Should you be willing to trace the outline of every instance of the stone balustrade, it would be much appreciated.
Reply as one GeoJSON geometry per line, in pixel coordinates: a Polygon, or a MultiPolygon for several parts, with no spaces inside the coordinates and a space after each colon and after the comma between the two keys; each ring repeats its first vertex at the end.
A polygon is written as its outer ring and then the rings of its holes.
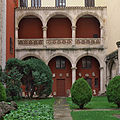
{"type": "Polygon", "coordinates": [[[94,45],[99,44],[97,45],[101,44],[101,38],[76,38],[75,44],[76,42],[77,45],[81,44],[85,45],[89,44],[90,45],[94,45]]]}
{"type": "MultiPolygon", "coordinates": [[[[17,39],[16,42],[16,49],[38,49],[53,48],[51,49],[56,48],[54,49],[59,48],[72,48],[73,46],[72,42],[73,44],[72,38],[46,38],[46,42],[45,44],[44,39],[17,39]]],[[[75,43],[74,47],[77,48],[83,48],[83,47],[85,48],[92,47],[96,48],[101,45],[103,44],[102,41],[102,39],[100,38],[75,38],[75,43]]]]}

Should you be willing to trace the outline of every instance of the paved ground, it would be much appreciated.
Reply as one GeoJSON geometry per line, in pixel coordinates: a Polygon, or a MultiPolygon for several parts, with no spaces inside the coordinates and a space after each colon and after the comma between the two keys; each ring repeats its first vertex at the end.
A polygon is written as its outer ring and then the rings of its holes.
{"type": "Polygon", "coordinates": [[[71,111],[68,104],[67,105],[66,98],[55,98],[54,111],[54,119],[57,120],[72,120],[71,113],[70,115],[71,111]]]}

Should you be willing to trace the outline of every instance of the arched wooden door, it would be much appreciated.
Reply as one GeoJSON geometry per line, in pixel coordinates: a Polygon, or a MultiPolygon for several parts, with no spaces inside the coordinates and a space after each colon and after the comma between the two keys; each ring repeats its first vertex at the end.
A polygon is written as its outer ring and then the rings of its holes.
{"type": "Polygon", "coordinates": [[[77,73],[76,71],[77,75],[77,79],[83,77],[88,83],[91,87],[93,92],[93,95],[96,96],[97,96],[100,90],[100,66],[98,60],[93,57],[89,56],[86,56],[82,58],[78,61],[77,66],[77,73]]]}
{"type": "Polygon", "coordinates": [[[49,64],[48,64],[52,72],[53,76],[53,96],[69,96],[71,87],[72,85],[72,74],[71,65],[70,61],[66,58],[62,56],[57,56],[59,57],[55,57],[51,60],[50,60],[49,64]]]}

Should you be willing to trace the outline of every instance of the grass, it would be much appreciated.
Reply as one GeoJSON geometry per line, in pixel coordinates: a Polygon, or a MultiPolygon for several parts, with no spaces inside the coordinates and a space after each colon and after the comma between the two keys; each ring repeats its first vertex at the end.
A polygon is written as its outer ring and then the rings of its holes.
{"type": "Polygon", "coordinates": [[[27,100],[25,99],[18,101],[15,102],[18,104],[18,109],[14,111],[11,111],[9,115],[8,113],[4,118],[4,120],[53,120],[54,118],[53,114],[53,110],[54,98],[49,98],[49,99],[33,100],[27,100]]]}
{"type": "Polygon", "coordinates": [[[24,99],[17,101],[16,102],[18,106],[23,104],[27,102],[29,105],[29,103],[33,103],[33,104],[37,102],[41,102],[39,103],[48,105],[53,106],[54,102],[54,98],[47,98],[49,99],[44,99],[36,100],[24,99]]]}
{"type": "Polygon", "coordinates": [[[79,109],[79,107],[75,104],[72,102],[71,98],[67,98],[67,102],[69,103],[70,107],[72,110],[71,114],[73,119],[74,120],[119,120],[118,118],[113,115],[118,115],[116,114],[120,115],[120,110],[111,110],[107,111],[107,109],[113,109],[117,109],[117,105],[113,103],[109,103],[107,99],[107,97],[103,96],[96,96],[98,97],[93,97],[89,103],[84,106],[85,109],[80,111],[75,111],[72,109],[79,109]],[[96,111],[98,110],[93,110],[95,109],[100,109],[102,110],[96,111]],[[92,109],[90,110],[84,110],[86,109],[92,109]],[[106,109],[106,110],[103,111],[102,109],[106,109]]]}
{"type": "MultiPolygon", "coordinates": [[[[96,97],[92,97],[91,101],[87,104],[86,104],[84,108],[93,109],[113,109],[117,108],[117,105],[113,103],[109,103],[107,99],[107,97],[103,96],[98,96],[96,97]]],[[[69,103],[71,109],[79,109],[79,106],[78,106],[72,102],[71,98],[67,98],[67,102],[69,103]]]]}
{"type": "Polygon", "coordinates": [[[71,112],[71,113],[73,120],[120,120],[113,115],[120,114],[120,111],[82,111],[74,112],[75,111],[71,112]]]}

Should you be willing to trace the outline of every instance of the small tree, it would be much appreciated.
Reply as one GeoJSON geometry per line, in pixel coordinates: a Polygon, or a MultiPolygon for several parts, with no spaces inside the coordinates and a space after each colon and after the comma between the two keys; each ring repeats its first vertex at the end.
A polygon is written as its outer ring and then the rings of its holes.
{"type": "MultiPolygon", "coordinates": [[[[6,71],[8,71],[8,72],[14,69],[14,68],[22,75],[22,79],[20,76],[20,78],[22,82],[24,86],[25,84],[27,95],[28,97],[32,97],[35,91],[40,98],[42,96],[47,97],[52,91],[52,74],[50,69],[49,66],[46,65],[42,60],[33,58],[23,61],[15,58],[12,58],[7,61],[6,67],[6,71]]],[[[9,75],[7,76],[9,77],[11,74],[9,75]]],[[[11,73],[13,74],[15,73],[11,73]]]]}
{"type": "Polygon", "coordinates": [[[113,102],[113,103],[117,104],[118,108],[120,108],[120,76],[117,76],[113,78],[109,83],[107,87],[107,97],[109,102],[113,102]]]}
{"type": "Polygon", "coordinates": [[[5,88],[0,81],[0,103],[2,101],[6,101],[6,92],[5,88]]]}
{"type": "Polygon", "coordinates": [[[89,103],[92,97],[92,90],[88,83],[87,82],[84,78],[78,78],[80,79],[76,80],[71,89],[71,93],[72,101],[79,106],[80,109],[83,109],[84,105],[88,103],[88,101],[89,103]]]}
{"type": "Polygon", "coordinates": [[[15,66],[14,68],[7,73],[8,75],[8,77],[6,81],[6,85],[7,99],[8,101],[20,99],[21,97],[21,79],[23,75],[20,73],[19,72],[15,66]]]}

